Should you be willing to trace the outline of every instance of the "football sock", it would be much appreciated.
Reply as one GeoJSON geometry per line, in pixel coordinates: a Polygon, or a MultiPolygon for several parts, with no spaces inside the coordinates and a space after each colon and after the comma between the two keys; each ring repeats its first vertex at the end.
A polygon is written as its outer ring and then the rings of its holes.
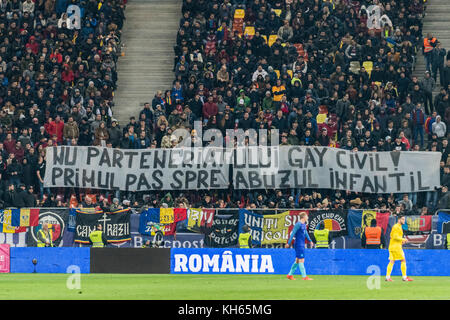
{"type": "Polygon", "coordinates": [[[386,278],[390,278],[390,277],[394,264],[390,262],[389,263],[387,267],[387,269],[386,278]]]}
{"type": "Polygon", "coordinates": [[[296,270],[298,266],[298,263],[295,263],[295,261],[291,267],[289,274],[290,275],[292,276],[296,270]]]}
{"type": "Polygon", "coordinates": [[[404,280],[407,276],[406,275],[406,261],[402,261],[401,263],[401,267],[402,277],[404,280]]]}
{"type": "Polygon", "coordinates": [[[305,278],[306,276],[306,271],[304,265],[304,263],[299,263],[299,265],[302,277],[305,278]]]}

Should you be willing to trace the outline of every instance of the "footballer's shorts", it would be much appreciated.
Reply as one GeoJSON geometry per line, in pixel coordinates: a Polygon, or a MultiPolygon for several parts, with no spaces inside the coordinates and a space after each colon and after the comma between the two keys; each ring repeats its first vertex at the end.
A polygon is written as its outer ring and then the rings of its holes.
{"type": "Polygon", "coordinates": [[[304,247],[302,248],[297,248],[296,246],[295,250],[296,258],[300,259],[304,259],[305,257],[305,251],[304,247]]]}
{"type": "Polygon", "coordinates": [[[403,250],[390,250],[389,253],[389,260],[405,260],[405,258],[403,250]]]}

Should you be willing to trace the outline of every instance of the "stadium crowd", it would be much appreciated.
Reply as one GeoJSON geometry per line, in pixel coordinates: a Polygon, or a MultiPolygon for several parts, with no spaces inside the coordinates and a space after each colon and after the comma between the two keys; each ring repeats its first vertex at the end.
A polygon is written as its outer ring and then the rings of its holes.
{"type": "Polygon", "coordinates": [[[118,205],[121,199],[134,206],[178,206],[276,208],[370,208],[388,209],[395,213],[433,214],[435,208],[450,208],[450,162],[448,141],[450,130],[450,106],[448,98],[450,79],[450,56],[432,35],[426,35],[432,50],[428,51],[422,37],[423,1],[416,0],[184,0],[175,51],[173,88],[159,91],[137,116],[120,125],[113,115],[113,98],[117,78],[115,67],[120,51],[120,32],[124,18],[124,0],[55,1],[49,0],[0,0],[0,77],[1,87],[0,142],[1,198],[4,206],[43,206],[92,205],[85,195],[96,194],[101,206],[118,205]],[[161,197],[161,192],[115,193],[65,188],[48,190],[42,186],[45,169],[45,147],[55,145],[93,145],[132,149],[153,148],[175,148],[180,141],[171,133],[177,128],[187,128],[195,138],[193,123],[199,119],[204,129],[217,128],[225,134],[226,129],[279,129],[281,145],[319,145],[358,151],[441,151],[441,188],[433,192],[390,195],[377,195],[331,190],[224,190],[169,192],[161,197]],[[68,28],[66,9],[69,4],[77,4],[85,10],[79,28],[68,28]],[[413,76],[414,66],[422,50],[426,56],[428,72],[421,77],[413,76]],[[380,14],[374,20],[370,9],[375,5],[380,14]],[[433,100],[432,92],[437,86],[440,90],[433,100]]]}

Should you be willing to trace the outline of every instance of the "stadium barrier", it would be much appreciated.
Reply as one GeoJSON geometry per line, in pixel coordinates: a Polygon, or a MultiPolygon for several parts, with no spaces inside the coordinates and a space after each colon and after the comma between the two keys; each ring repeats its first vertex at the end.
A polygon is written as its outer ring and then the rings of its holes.
{"type": "Polygon", "coordinates": [[[64,273],[68,272],[68,268],[73,266],[78,267],[80,273],[90,273],[90,248],[78,248],[56,247],[52,248],[12,247],[10,249],[10,273],[64,273]],[[32,264],[34,259],[37,264],[32,264]]]}
{"type": "MultiPolygon", "coordinates": [[[[288,274],[295,257],[295,251],[290,249],[188,249],[171,249],[171,260],[170,273],[175,274],[288,274]]],[[[306,249],[306,255],[305,264],[310,275],[362,275],[373,274],[374,270],[378,270],[380,275],[385,275],[389,254],[387,250],[367,249],[356,249],[352,250],[338,249],[321,250],[313,249],[306,249]]],[[[412,276],[450,276],[450,250],[412,250],[404,250],[408,266],[408,274],[412,276]]],[[[392,275],[397,276],[401,275],[399,262],[394,267],[392,275]]]]}
{"type": "Polygon", "coordinates": [[[139,273],[143,274],[147,273],[158,274],[170,274],[170,249],[142,248],[91,248],[90,271],[92,273],[117,273],[128,274],[139,273]]]}

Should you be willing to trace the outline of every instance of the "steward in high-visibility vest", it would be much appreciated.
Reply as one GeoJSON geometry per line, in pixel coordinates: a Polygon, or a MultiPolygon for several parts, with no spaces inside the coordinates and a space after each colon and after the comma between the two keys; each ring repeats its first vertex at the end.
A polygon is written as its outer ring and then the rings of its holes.
{"type": "Polygon", "coordinates": [[[38,231],[37,236],[38,240],[37,241],[37,247],[53,247],[52,237],[50,232],[49,231],[48,225],[49,224],[45,223],[41,226],[43,227],[38,231]]]}
{"type": "Polygon", "coordinates": [[[318,227],[318,229],[314,230],[315,246],[316,248],[321,249],[328,249],[329,247],[330,234],[329,230],[325,228],[323,223],[322,221],[318,227]]]}
{"type": "Polygon", "coordinates": [[[423,43],[423,49],[425,54],[431,52],[436,45],[436,41],[438,40],[430,35],[429,36],[424,38],[423,43]]]}
{"type": "Polygon", "coordinates": [[[239,245],[239,248],[251,248],[252,246],[252,241],[250,231],[250,229],[248,225],[244,225],[242,229],[244,233],[240,233],[238,241],[239,245]]]}
{"type": "Polygon", "coordinates": [[[371,225],[370,227],[366,227],[363,231],[362,238],[362,244],[361,244],[363,248],[372,249],[379,249],[384,247],[385,246],[382,228],[377,226],[377,222],[375,218],[371,220],[371,225]]]}
{"type": "Polygon", "coordinates": [[[90,244],[92,244],[92,248],[99,248],[103,247],[107,244],[107,240],[105,235],[102,231],[102,226],[103,225],[99,224],[96,230],[90,233],[89,238],[90,244]]]}

